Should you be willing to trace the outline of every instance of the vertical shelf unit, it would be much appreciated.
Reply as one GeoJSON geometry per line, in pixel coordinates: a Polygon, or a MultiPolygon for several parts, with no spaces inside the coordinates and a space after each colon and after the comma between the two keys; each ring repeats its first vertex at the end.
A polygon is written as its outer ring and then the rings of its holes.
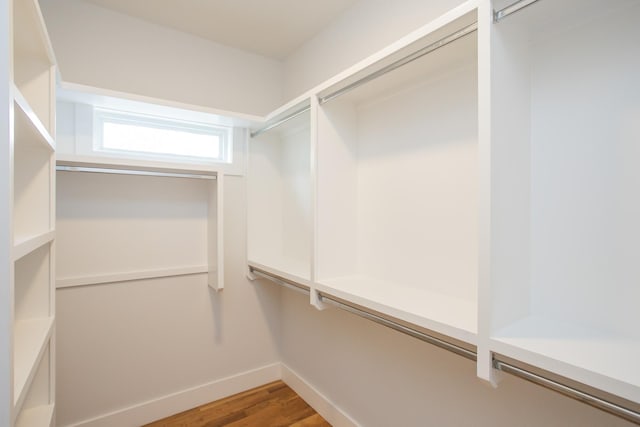
{"type": "Polygon", "coordinates": [[[640,43],[640,4],[635,0],[470,0],[308,92],[310,112],[295,126],[312,130],[296,148],[297,166],[311,182],[309,197],[311,236],[306,228],[284,230],[283,185],[292,185],[292,149],[279,131],[254,138],[249,169],[249,267],[280,284],[310,293],[310,303],[318,307],[336,306],[477,361],[478,376],[495,384],[500,370],[519,376],[640,423],[640,309],[640,270],[637,266],[640,207],[640,150],[640,43]],[[311,264],[303,272],[276,260],[291,232],[312,243],[311,264]],[[262,259],[271,269],[257,265],[262,259]]]}
{"type": "Polygon", "coordinates": [[[0,154],[3,166],[0,180],[5,188],[0,219],[2,223],[2,244],[9,248],[2,254],[3,264],[1,268],[3,289],[0,299],[4,319],[0,339],[9,354],[3,354],[0,378],[3,406],[0,412],[0,424],[11,426],[51,426],[54,422],[54,369],[55,289],[54,282],[55,194],[55,60],[37,0],[13,0],[3,4],[4,14],[9,20],[2,25],[10,31],[2,36],[3,52],[9,54],[2,61],[2,74],[7,76],[3,84],[8,102],[2,111],[3,137],[9,137],[0,154]]]}
{"type": "Polygon", "coordinates": [[[464,9],[442,17],[428,34],[391,55],[319,93],[317,186],[318,224],[317,289],[474,345],[476,335],[478,170],[477,151],[477,64],[476,9],[464,9]]]}
{"type": "Polygon", "coordinates": [[[308,98],[303,101],[274,114],[264,127],[252,132],[249,145],[248,192],[248,258],[250,267],[270,272],[277,275],[296,280],[309,281],[311,277],[313,234],[312,181],[311,169],[312,157],[311,104],[308,98]]]}
{"type": "Polygon", "coordinates": [[[640,167],[640,84],[640,28],[637,24],[640,8],[638,1],[539,1],[493,24],[491,30],[492,192],[494,272],[488,296],[490,303],[490,350],[640,403],[640,309],[640,271],[637,260],[640,235],[640,167]]]}

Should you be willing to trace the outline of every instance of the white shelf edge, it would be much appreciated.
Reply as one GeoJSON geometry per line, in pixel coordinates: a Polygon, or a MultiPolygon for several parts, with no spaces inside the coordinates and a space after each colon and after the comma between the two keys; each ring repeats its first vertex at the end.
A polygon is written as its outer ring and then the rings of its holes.
{"type": "Polygon", "coordinates": [[[640,384],[634,384],[615,378],[606,375],[588,368],[579,366],[572,362],[519,345],[512,343],[507,339],[493,337],[489,339],[489,348],[492,353],[497,353],[502,355],[552,373],[586,385],[605,392],[640,404],[640,384]]]}
{"type": "Polygon", "coordinates": [[[23,257],[27,255],[41,247],[51,242],[55,239],[55,231],[51,230],[43,233],[25,238],[19,239],[15,242],[13,250],[13,262],[17,261],[23,257]]]}
{"type": "Polygon", "coordinates": [[[72,154],[65,154],[56,152],[56,164],[63,166],[89,167],[123,169],[148,171],[155,172],[200,174],[203,175],[216,175],[224,170],[224,165],[216,166],[210,166],[199,164],[177,163],[149,160],[117,158],[118,157],[83,156],[72,154]]]}
{"type": "Polygon", "coordinates": [[[168,268],[133,271],[129,272],[109,273],[96,275],[60,278],[56,278],[56,288],[63,288],[83,286],[88,286],[101,284],[125,282],[139,280],[190,275],[201,274],[208,274],[209,270],[207,265],[198,265],[196,266],[187,266],[168,268]]]}
{"type": "Polygon", "coordinates": [[[27,100],[22,94],[16,85],[14,83],[12,89],[14,102],[19,111],[14,112],[16,121],[20,110],[25,118],[33,132],[38,135],[38,138],[43,145],[43,148],[47,148],[51,152],[55,151],[55,144],[54,140],[40,119],[34,111],[27,100]]]}
{"type": "Polygon", "coordinates": [[[299,275],[277,268],[266,265],[252,260],[248,260],[248,266],[258,269],[294,282],[299,283],[306,286],[310,288],[312,287],[312,283],[309,278],[305,278],[299,275]]]}
{"type": "Polygon", "coordinates": [[[378,301],[365,295],[357,295],[351,291],[320,282],[314,284],[314,289],[318,291],[325,292],[344,300],[395,318],[457,340],[474,346],[478,344],[478,336],[477,332],[443,322],[426,316],[422,314],[414,313],[392,305],[378,301]]]}
{"type": "Polygon", "coordinates": [[[55,405],[51,404],[49,405],[43,405],[23,410],[18,416],[15,427],[49,427],[53,425],[53,420],[55,405]]]}
{"type": "Polygon", "coordinates": [[[52,333],[54,320],[53,316],[52,317],[40,318],[16,321],[14,327],[14,408],[19,412],[29,389],[49,341],[52,333]]]}

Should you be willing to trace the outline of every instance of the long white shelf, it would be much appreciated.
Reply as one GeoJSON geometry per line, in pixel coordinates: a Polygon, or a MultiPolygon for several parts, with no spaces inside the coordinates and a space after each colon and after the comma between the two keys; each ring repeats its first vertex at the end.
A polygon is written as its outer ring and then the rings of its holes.
{"type": "Polygon", "coordinates": [[[52,333],[53,321],[52,317],[41,318],[17,321],[14,328],[14,405],[17,410],[21,408],[30,386],[46,348],[52,333]]]}
{"type": "Polygon", "coordinates": [[[24,410],[21,412],[16,421],[15,427],[49,427],[53,426],[54,405],[44,405],[24,410]]]}
{"type": "Polygon", "coordinates": [[[629,338],[612,336],[578,325],[539,316],[529,316],[495,333],[491,340],[491,350],[526,363],[636,402],[640,402],[640,341],[629,338]]]}
{"type": "Polygon", "coordinates": [[[96,156],[86,156],[71,154],[63,154],[58,152],[56,155],[56,164],[62,166],[113,169],[133,170],[163,173],[180,173],[212,176],[216,176],[221,170],[219,166],[211,166],[204,164],[175,163],[169,162],[138,159],[130,159],[106,156],[102,157],[96,156]]]}
{"type": "Polygon", "coordinates": [[[348,276],[321,281],[314,286],[317,290],[328,293],[342,299],[413,324],[473,345],[477,344],[477,310],[475,302],[452,296],[420,289],[403,286],[399,284],[362,276],[348,276]]]}
{"type": "Polygon", "coordinates": [[[27,101],[18,88],[14,84],[13,91],[14,103],[16,108],[14,108],[15,120],[15,135],[16,143],[22,145],[37,148],[46,149],[53,152],[55,148],[55,143],[53,139],[42,122],[27,101]]]}
{"type": "Polygon", "coordinates": [[[39,248],[53,241],[55,237],[55,232],[54,230],[31,236],[20,236],[15,239],[13,251],[13,260],[14,262],[18,260],[39,248]]]}

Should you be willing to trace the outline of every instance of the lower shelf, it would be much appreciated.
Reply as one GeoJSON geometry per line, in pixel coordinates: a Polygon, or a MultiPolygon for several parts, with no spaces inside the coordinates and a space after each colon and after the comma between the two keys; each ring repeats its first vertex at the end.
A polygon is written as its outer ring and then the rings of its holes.
{"type": "Polygon", "coordinates": [[[15,424],[16,427],[49,427],[53,426],[54,405],[43,405],[22,411],[18,417],[15,424]]]}
{"type": "Polygon", "coordinates": [[[424,328],[469,344],[477,345],[477,313],[476,302],[443,294],[420,289],[405,287],[399,284],[382,281],[362,276],[348,276],[323,281],[315,286],[317,290],[325,292],[345,300],[424,328]]]}
{"type": "Polygon", "coordinates": [[[529,316],[499,331],[492,337],[491,344],[492,351],[574,380],[590,386],[635,402],[640,402],[640,370],[637,365],[640,360],[640,342],[629,338],[612,336],[576,325],[538,316],[529,316]]]}
{"type": "Polygon", "coordinates": [[[14,340],[14,404],[16,408],[20,408],[26,396],[30,384],[34,377],[51,335],[53,323],[53,318],[48,317],[46,318],[41,318],[17,321],[15,325],[14,340]]]}

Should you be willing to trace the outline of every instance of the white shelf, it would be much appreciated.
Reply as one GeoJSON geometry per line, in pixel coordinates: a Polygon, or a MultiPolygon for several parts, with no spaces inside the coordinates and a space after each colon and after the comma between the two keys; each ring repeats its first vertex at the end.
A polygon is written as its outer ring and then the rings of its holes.
{"type": "Polygon", "coordinates": [[[55,146],[55,142],[40,119],[31,107],[18,88],[14,86],[13,89],[14,103],[16,108],[14,109],[15,119],[15,128],[14,128],[16,144],[26,147],[45,149],[53,153],[55,146]]]}
{"type": "Polygon", "coordinates": [[[53,405],[44,405],[24,410],[21,412],[16,421],[15,427],[50,427],[54,425],[53,418],[55,406],[53,405]]]}
{"type": "Polygon", "coordinates": [[[586,327],[540,316],[530,316],[496,332],[491,341],[492,351],[496,352],[515,359],[633,401],[640,402],[640,342],[632,338],[615,336],[586,327]]]}
{"type": "Polygon", "coordinates": [[[32,236],[18,236],[14,244],[13,253],[13,260],[14,262],[43,246],[53,241],[55,237],[55,231],[50,231],[32,236]]]}
{"type": "Polygon", "coordinates": [[[16,321],[14,328],[14,406],[19,409],[22,405],[27,394],[31,383],[33,380],[41,359],[49,342],[51,336],[53,324],[53,317],[43,318],[16,321]]]}
{"type": "Polygon", "coordinates": [[[294,282],[302,284],[311,288],[311,283],[308,278],[310,276],[310,272],[308,266],[299,262],[289,260],[282,262],[283,261],[270,263],[265,264],[251,260],[249,260],[248,265],[276,276],[281,277],[294,282]]]}
{"type": "Polygon", "coordinates": [[[56,164],[61,166],[80,167],[145,171],[163,173],[182,173],[199,175],[214,176],[221,170],[219,166],[211,166],[203,164],[194,164],[135,159],[129,159],[107,156],[102,157],[94,156],[87,156],[71,154],[65,154],[58,152],[56,154],[56,164]]]}
{"type": "Polygon", "coordinates": [[[339,298],[399,319],[470,344],[477,344],[477,311],[475,301],[455,297],[422,289],[406,287],[400,284],[387,282],[361,276],[349,276],[322,281],[315,286],[317,290],[326,292],[339,298]]]}

